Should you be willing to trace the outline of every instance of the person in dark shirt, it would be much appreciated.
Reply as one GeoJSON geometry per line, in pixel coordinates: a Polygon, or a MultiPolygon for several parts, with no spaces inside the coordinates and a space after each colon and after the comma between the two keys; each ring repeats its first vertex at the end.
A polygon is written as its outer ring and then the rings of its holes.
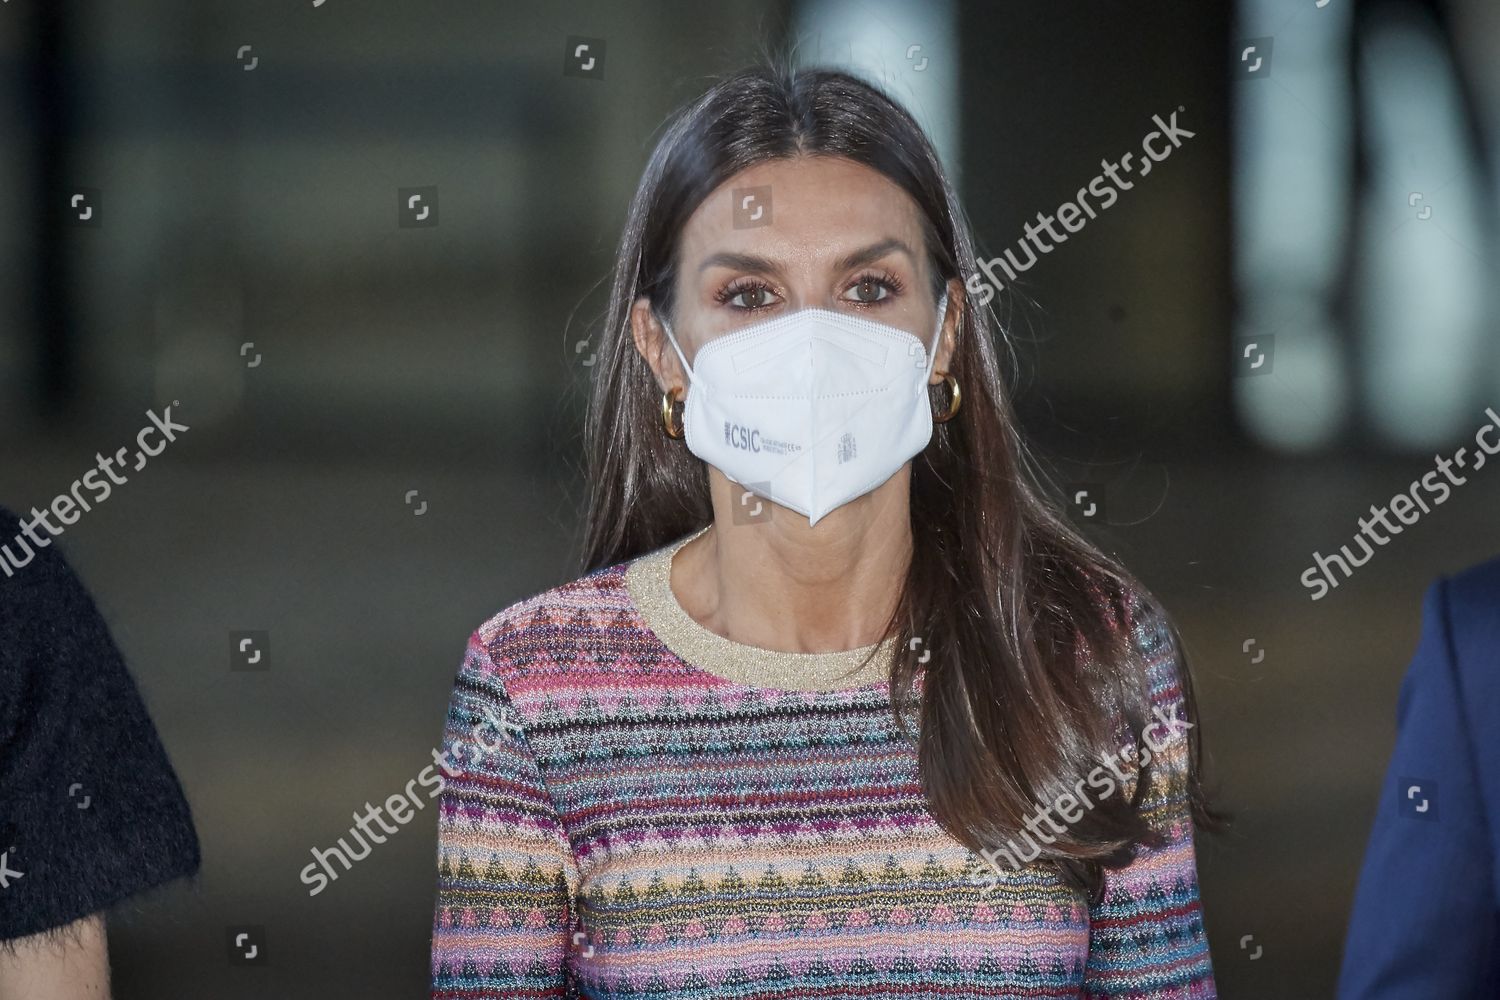
{"type": "Polygon", "coordinates": [[[0,539],[4,572],[0,574],[0,997],[52,1000],[108,997],[108,962],[102,914],[113,904],[155,886],[199,871],[200,851],[189,808],[136,687],[93,600],[51,539],[40,531],[44,544],[25,541],[18,516],[0,507],[0,539]]]}

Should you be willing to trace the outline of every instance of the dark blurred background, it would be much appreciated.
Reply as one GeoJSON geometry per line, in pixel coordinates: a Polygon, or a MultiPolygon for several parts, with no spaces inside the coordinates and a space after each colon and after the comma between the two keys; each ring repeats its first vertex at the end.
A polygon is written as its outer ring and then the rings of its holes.
{"type": "Polygon", "coordinates": [[[0,18],[0,503],[43,506],[167,406],[192,429],[67,532],[61,543],[96,592],[184,782],[204,845],[202,878],[134,901],[111,917],[116,995],[125,1000],[425,996],[435,871],[434,813],[428,809],[315,898],[297,878],[310,853],[347,834],[353,813],[398,791],[430,760],[468,632],[505,605],[578,575],[582,403],[624,209],[666,114],[768,44],[860,71],[917,112],[957,180],[985,256],[996,256],[1154,129],[1154,114],[1196,134],[992,303],[1017,343],[1013,379],[1026,426],[1060,481],[1106,501],[1087,529],[1157,590],[1179,622],[1198,681],[1213,785],[1237,824],[1199,847],[1206,918],[1222,995],[1290,1000],[1331,996],[1354,883],[1394,730],[1394,697],[1418,633],[1421,594],[1432,578],[1500,553],[1500,470],[1482,470],[1320,601],[1298,581],[1313,556],[1351,542],[1359,518],[1472,440],[1500,399],[1500,338],[1496,338],[1493,139],[1500,121],[1500,13],[1489,0],[1371,3],[1337,0],[1010,3],[873,0],[458,3],[5,0],[0,18]],[[231,632],[265,631],[268,670],[231,671],[231,632]],[[226,928],[263,927],[266,965],[231,966],[226,928]],[[397,210],[420,187],[427,219],[397,210]],[[587,71],[573,55],[582,38],[598,58],[587,71]]]}

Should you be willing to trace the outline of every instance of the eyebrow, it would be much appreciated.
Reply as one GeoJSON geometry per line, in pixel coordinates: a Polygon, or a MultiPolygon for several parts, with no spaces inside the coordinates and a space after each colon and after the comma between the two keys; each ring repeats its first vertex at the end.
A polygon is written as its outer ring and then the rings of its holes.
{"type": "Polygon", "coordinates": [[[899,251],[915,262],[916,256],[904,242],[894,237],[890,237],[861,249],[854,251],[835,262],[835,270],[842,271],[853,269],[873,262],[894,251],[899,251]]]}
{"type": "MultiPolygon", "coordinates": [[[[834,269],[838,271],[848,270],[871,263],[894,251],[902,252],[915,262],[916,256],[902,240],[890,237],[845,255],[834,263],[834,269]]],[[[704,259],[699,269],[700,273],[711,267],[720,266],[732,269],[766,274],[777,273],[780,269],[779,264],[767,258],[751,254],[728,252],[718,252],[704,259]]]]}

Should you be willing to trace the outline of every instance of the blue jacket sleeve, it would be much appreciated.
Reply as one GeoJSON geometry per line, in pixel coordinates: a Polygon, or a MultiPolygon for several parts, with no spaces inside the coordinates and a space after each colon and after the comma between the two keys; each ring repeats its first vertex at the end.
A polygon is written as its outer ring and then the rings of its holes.
{"type": "Polygon", "coordinates": [[[1474,730],[1475,713],[1488,698],[1466,689],[1465,653],[1487,659],[1479,668],[1493,672],[1498,646],[1490,640],[1497,614],[1494,605],[1470,607],[1486,621],[1468,643],[1455,640],[1452,583],[1439,579],[1426,594],[1421,641],[1402,685],[1397,712],[1398,734],[1361,873],[1344,952],[1338,994],[1340,1000],[1423,1000],[1494,995],[1497,940],[1492,816],[1486,815],[1483,775],[1475,741],[1488,735],[1474,730]]]}

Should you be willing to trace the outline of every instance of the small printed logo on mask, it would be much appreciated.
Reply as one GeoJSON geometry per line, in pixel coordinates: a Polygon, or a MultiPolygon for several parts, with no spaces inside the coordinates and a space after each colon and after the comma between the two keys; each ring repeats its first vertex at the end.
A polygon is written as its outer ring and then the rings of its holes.
{"type": "Polygon", "coordinates": [[[758,429],[752,429],[726,421],[724,425],[725,443],[735,448],[748,451],[757,452],[761,451],[760,433],[758,429]]]}
{"type": "Polygon", "coordinates": [[[840,437],[837,447],[837,462],[841,464],[853,460],[857,455],[855,439],[852,433],[846,432],[840,437]]]}

